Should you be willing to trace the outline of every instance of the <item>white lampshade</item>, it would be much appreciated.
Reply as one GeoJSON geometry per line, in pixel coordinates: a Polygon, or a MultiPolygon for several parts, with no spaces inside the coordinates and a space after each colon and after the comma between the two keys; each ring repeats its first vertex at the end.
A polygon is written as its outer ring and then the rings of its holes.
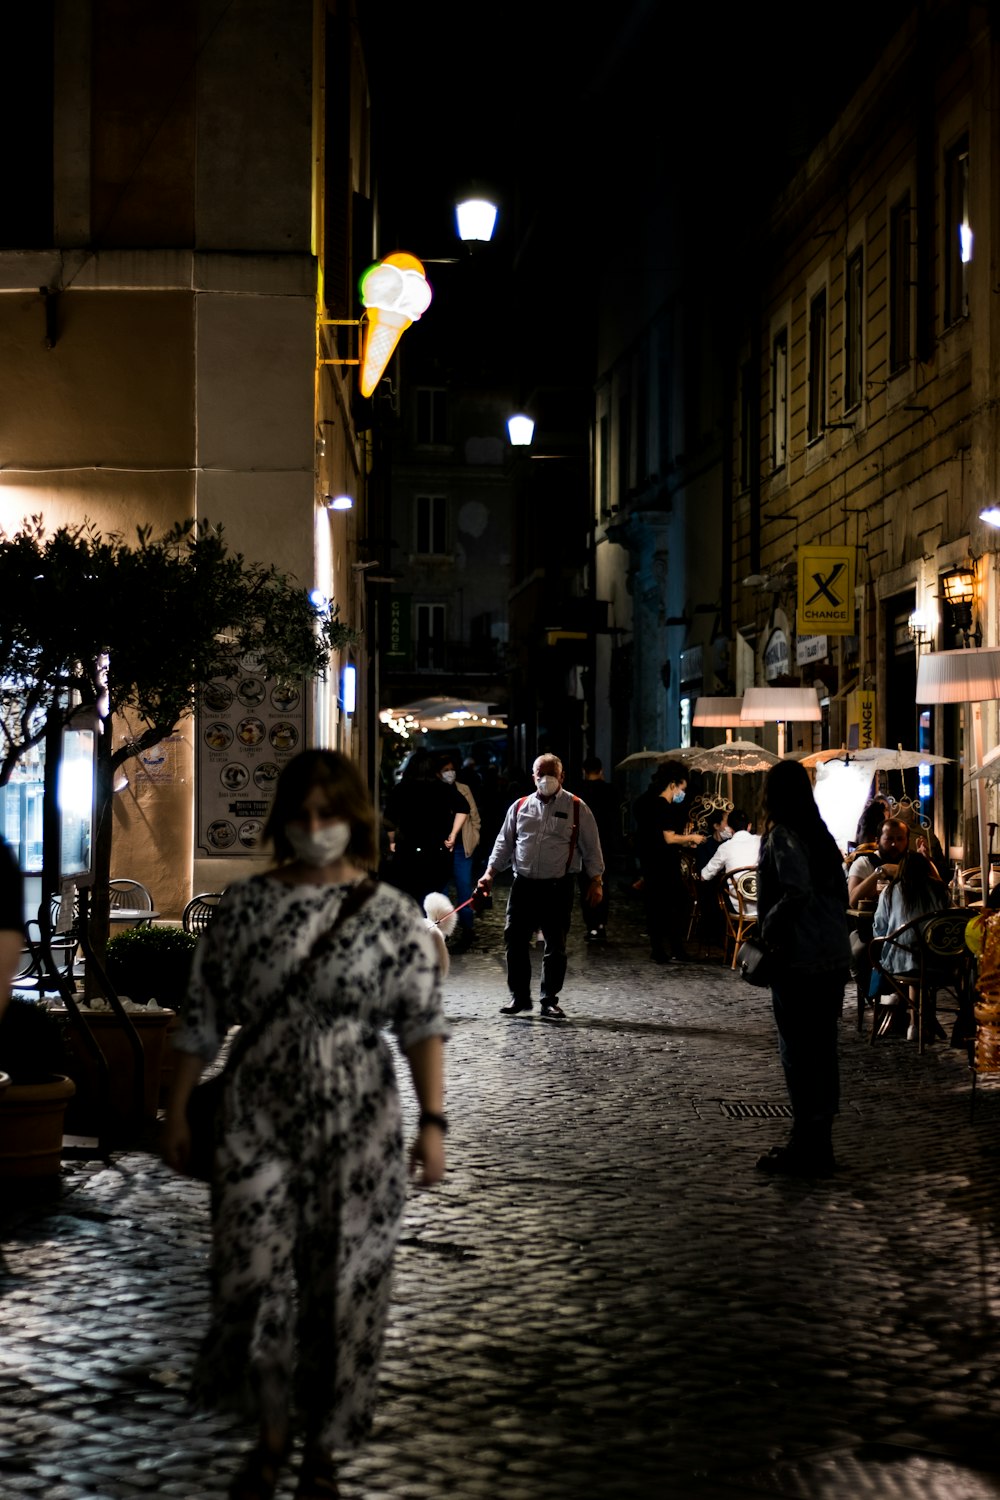
{"type": "Polygon", "coordinates": [[[772,722],[797,722],[818,721],[822,719],[822,711],[816,691],[812,688],[780,687],[759,687],[746,689],[742,700],[741,723],[746,723],[761,720],[772,722]]]}
{"type": "Polygon", "coordinates": [[[484,199],[470,199],[456,205],[456,217],[459,236],[464,242],[473,241],[487,242],[491,240],[495,227],[498,211],[494,204],[484,199]]]}
{"type": "Polygon", "coordinates": [[[915,699],[920,703],[954,704],[1000,700],[1000,648],[992,647],[970,648],[931,653],[921,657],[918,668],[915,699]]]}
{"type": "Polygon", "coordinates": [[[735,697],[703,696],[696,700],[691,722],[693,727],[727,728],[743,726],[763,727],[765,719],[747,719],[741,715],[743,699],[735,697]]]}
{"type": "Polygon", "coordinates": [[[533,440],[534,427],[535,425],[533,419],[524,414],[511,415],[507,422],[510,443],[514,446],[530,446],[533,440]]]}

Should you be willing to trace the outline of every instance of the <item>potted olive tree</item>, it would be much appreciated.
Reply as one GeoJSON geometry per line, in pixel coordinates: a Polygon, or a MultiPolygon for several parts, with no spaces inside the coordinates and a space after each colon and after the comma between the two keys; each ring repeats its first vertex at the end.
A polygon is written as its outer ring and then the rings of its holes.
{"type": "Polygon", "coordinates": [[[76,1088],[66,1073],[66,1055],[61,1024],[43,1002],[17,997],[11,999],[0,1023],[0,1071],[10,1077],[9,1086],[0,1090],[0,1179],[38,1179],[56,1176],[60,1168],[65,1109],[76,1088]]]}

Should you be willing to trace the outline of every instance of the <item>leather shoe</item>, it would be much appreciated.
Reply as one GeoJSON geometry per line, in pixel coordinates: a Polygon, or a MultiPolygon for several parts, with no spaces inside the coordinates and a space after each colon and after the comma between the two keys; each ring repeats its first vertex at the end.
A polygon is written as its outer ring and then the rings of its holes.
{"type": "Polygon", "coordinates": [[[500,1007],[501,1014],[514,1015],[523,1012],[532,1010],[532,1002],[530,998],[526,999],[520,999],[516,997],[512,997],[509,1001],[500,1007]]]}

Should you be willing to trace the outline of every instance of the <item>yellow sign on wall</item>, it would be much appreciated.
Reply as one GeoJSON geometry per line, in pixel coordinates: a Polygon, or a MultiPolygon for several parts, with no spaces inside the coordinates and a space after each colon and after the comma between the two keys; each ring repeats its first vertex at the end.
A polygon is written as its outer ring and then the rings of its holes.
{"type": "Polygon", "coordinates": [[[856,547],[847,544],[839,546],[825,545],[809,545],[798,548],[798,587],[797,632],[801,635],[854,634],[856,547]]]}
{"type": "Polygon", "coordinates": [[[875,723],[876,701],[874,692],[867,690],[855,690],[847,695],[847,749],[852,750],[872,748],[875,744],[875,723]]]}

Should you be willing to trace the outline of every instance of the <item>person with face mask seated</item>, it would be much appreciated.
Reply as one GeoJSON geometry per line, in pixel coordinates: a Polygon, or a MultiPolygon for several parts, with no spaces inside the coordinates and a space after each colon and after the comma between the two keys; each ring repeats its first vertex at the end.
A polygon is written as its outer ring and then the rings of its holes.
{"type": "Polygon", "coordinates": [[[561,1021],[567,1019],[558,999],[567,969],[566,946],[577,876],[582,869],[588,878],[588,900],[596,908],[602,899],[604,862],[596,820],[586,803],[563,789],[563,766],[559,757],[546,753],[533,764],[534,793],[517,799],[509,808],[477,888],[489,895],[495,873],[513,867],[514,876],[506,911],[504,939],[509,1000],[500,1010],[510,1016],[532,1009],[530,944],[534,931],[541,930],[544,940],[541,982],[541,1017],[546,1020],[561,1021]]]}
{"type": "Polygon", "coordinates": [[[212,1178],[212,1318],[193,1375],[195,1404],[234,1411],[257,1422],[259,1437],[228,1492],[232,1500],[274,1495],[298,1424],[305,1444],[296,1496],[336,1496],[333,1449],[358,1447],[372,1424],[393,1260],[407,1195],[407,1168],[392,1048],[384,1033],[390,1026],[407,1061],[421,1113],[408,1162],[426,1184],[438,1183],[444,1173],[443,1042],[447,1037],[436,952],[422,915],[407,897],[365,876],[377,859],[375,808],[355,764],[337,752],[309,750],[291,759],[281,772],[265,834],[276,855],[273,869],[230,885],[195,953],[162,1139],[166,1164],[183,1173],[193,1148],[186,1107],[193,1088],[234,1025],[216,1134],[212,1178]]]}
{"type": "MultiPolygon", "coordinates": [[[[731,836],[722,843],[701,871],[701,878],[706,881],[725,876],[732,871],[757,866],[762,836],[752,833],[748,816],[739,809],[734,809],[729,815],[728,822],[731,836]]],[[[744,898],[744,912],[747,917],[756,916],[756,902],[744,898]]]]}
{"type": "Polygon", "coordinates": [[[681,850],[696,849],[704,842],[704,835],[687,833],[687,771],[681,762],[668,761],[658,768],[647,790],[636,800],[633,810],[636,827],[636,845],[643,881],[643,889],[652,959],[656,963],[687,962],[685,941],[690,916],[688,895],[681,866],[681,850]]]}

